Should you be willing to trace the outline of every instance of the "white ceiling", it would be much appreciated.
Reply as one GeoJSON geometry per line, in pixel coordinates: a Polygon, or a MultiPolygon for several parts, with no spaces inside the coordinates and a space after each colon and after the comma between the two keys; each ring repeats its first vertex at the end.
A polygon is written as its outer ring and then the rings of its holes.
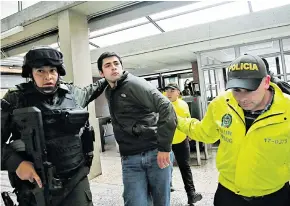
{"type": "MultiPolygon", "coordinates": [[[[92,51],[91,60],[95,62],[99,55],[106,50],[119,52],[119,53],[123,60],[124,68],[136,75],[143,75],[155,73],[160,73],[191,68],[191,62],[196,61],[195,51],[200,51],[204,49],[212,47],[219,48],[220,45],[229,45],[245,43],[250,41],[254,41],[255,35],[255,30],[252,29],[265,29],[263,24],[260,22],[266,22],[271,29],[271,25],[275,26],[279,23],[280,17],[283,24],[286,18],[287,26],[289,23],[289,12],[290,7],[287,6],[283,16],[282,8],[275,12],[280,14],[274,18],[264,14],[253,14],[243,17],[235,17],[235,18],[187,28],[155,35],[148,37],[99,49],[92,51]],[[237,38],[239,33],[250,36],[246,38],[242,36],[237,40],[233,38],[237,38]],[[257,21],[250,24],[245,24],[256,18],[257,21]],[[231,42],[230,38],[236,41],[231,42]]],[[[235,54],[233,49],[223,49],[223,50],[204,53],[201,60],[204,65],[206,63],[202,60],[208,59],[216,62],[213,63],[227,62],[234,59],[235,54]]],[[[96,7],[98,3],[87,3],[74,8],[80,11],[86,11],[88,5],[96,7]]],[[[97,64],[93,63],[92,66],[94,76],[98,76],[98,71],[97,64]]],[[[264,36],[256,32],[259,37],[264,36]]],[[[277,44],[273,44],[273,47],[277,48],[277,44]]],[[[109,2],[106,7],[112,6],[109,2]]],[[[56,24],[58,19],[54,19],[56,24]]],[[[52,18],[56,18],[52,14],[52,18]]],[[[38,24],[42,24],[40,20],[38,24]]],[[[260,32],[267,33],[262,30],[260,32]]],[[[271,38],[274,37],[271,33],[271,38]]]]}

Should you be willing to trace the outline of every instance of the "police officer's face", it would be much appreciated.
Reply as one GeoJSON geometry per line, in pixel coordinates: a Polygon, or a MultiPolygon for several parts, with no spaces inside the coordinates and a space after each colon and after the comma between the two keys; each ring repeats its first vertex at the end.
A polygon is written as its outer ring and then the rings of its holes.
{"type": "Polygon", "coordinates": [[[177,89],[173,89],[169,88],[165,90],[166,94],[166,95],[171,102],[172,102],[176,101],[180,94],[179,90],[177,89]]]}
{"type": "Polygon", "coordinates": [[[57,81],[58,79],[58,75],[57,68],[55,67],[48,66],[44,66],[40,68],[33,68],[32,73],[34,80],[37,86],[41,88],[44,87],[52,87],[56,86],[57,81]]]}
{"type": "Polygon", "coordinates": [[[101,72],[100,73],[101,76],[106,78],[106,80],[112,83],[114,83],[118,80],[119,80],[122,75],[123,71],[123,69],[122,65],[117,57],[113,56],[114,57],[110,57],[103,59],[102,68],[103,71],[101,72]]]}
{"type": "Polygon", "coordinates": [[[241,107],[245,110],[252,111],[260,110],[264,109],[268,102],[267,103],[268,98],[265,97],[267,97],[266,94],[269,88],[270,77],[267,77],[263,79],[260,85],[257,90],[253,91],[245,90],[247,89],[236,88],[232,90],[234,96],[240,106],[241,107]]]}

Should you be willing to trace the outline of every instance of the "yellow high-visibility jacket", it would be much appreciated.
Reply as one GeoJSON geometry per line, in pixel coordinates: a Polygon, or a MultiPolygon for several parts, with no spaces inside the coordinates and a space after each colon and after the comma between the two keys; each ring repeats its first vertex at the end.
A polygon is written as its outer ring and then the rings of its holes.
{"type": "MultiPolygon", "coordinates": [[[[177,115],[181,117],[187,117],[185,118],[191,117],[189,110],[188,104],[184,101],[178,98],[176,101],[172,102],[172,104],[177,115]]],[[[177,144],[183,142],[186,138],[186,134],[177,129],[176,128],[175,133],[173,139],[172,144],[177,144]]]]}
{"type": "Polygon", "coordinates": [[[275,84],[271,84],[275,91],[273,103],[270,109],[258,117],[248,131],[246,132],[244,113],[242,109],[234,98],[231,91],[228,91],[214,99],[209,105],[206,114],[201,122],[195,119],[189,119],[178,117],[178,129],[190,136],[192,139],[207,143],[213,143],[220,139],[220,143],[217,154],[216,160],[217,168],[219,171],[219,182],[224,186],[237,194],[248,197],[261,196],[273,193],[282,188],[286,182],[290,181],[290,96],[283,93],[275,84]]]}

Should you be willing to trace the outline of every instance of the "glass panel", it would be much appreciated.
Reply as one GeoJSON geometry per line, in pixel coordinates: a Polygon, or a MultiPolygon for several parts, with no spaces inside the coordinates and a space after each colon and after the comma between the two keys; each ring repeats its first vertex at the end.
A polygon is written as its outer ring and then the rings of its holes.
{"type": "Polygon", "coordinates": [[[139,18],[131,21],[126,22],[116,25],[102,29],[95,31],[94,31],[90,33],[90,37],[93,37],[94,36],[103,34],[116,31],[117,30],[122,29],[136,25],[140,24],[141,23],[149,22],[145,17],[141,17],[143,18],[139,18]]]}
{"type": "Polygon", "coordinates": [[[225,91],[225,82],[224,78],[223,69],[221,68],[222,69],[217,69],[215,70],[216,74],[216,85],[217,83],[218,94],[219,94],[224,91],[225,91]]]}
{"type": "Polygon", "coordinates": [[[227,62],[230,62],[234,60],[235,59],[235,55],[234,48],[229,48],[225,49],[219,50],[207,52],[201,54],[201,60],[202,66],[208,65],[211,64],[219,64],[227,62]]]}
{"type": "Polygon", "coordinates": [[[287,75],[287,82],[289,82],[290,84],[290,75],[287,75]]]}
{"type": "Polygon", "coordinates": [[[290,4],[290,2],[287,0],[278,0],[280,1],[276,0],[277,1],[273,0],[269,1],[261,0],[252,0],[251,2],[253,11],[255,12],[258,11],[269,9],[281,6],[288,4],[290,4]]]}
{"type": "Polygon", "coordinates": [[[41,1],[22,1],[22,9],[24,9],[33,5],[41,1]]]}
{"type": "Polygon", "coordinates": [[[290,73],[290,54],[288,55],[283,56],[285,57],[286,73],[290,73]]]}
{"type": "Polygon", "coordinates": [[[213,98],[217,96],[217,89],[216,78],[216,74],[215,70],[210,70],[211,82],[212,97],[213,98]]]}
{"type": "Polygon", "coordinates": [[[286,51],[290,51],[290,38],[288,39],[284,39],[282,40],[283,44],[283,50],[286,51]]]}
{"type": "Polygon", "coordinates": [[[23,83],[27,80],[26,79],[21,77],[20,75],[1,75],[1,89],[6,88],[11,88],[18,84],[23,83]]]}
{"type": "Polygon", "coordinates": [[[267,61],[269,65],[269,68],[270,72],[274,73],[274,75],[283,74],[283,71],[281,61],[281,56],[277,57],[269,57],[265,58],[267,61]]]}
{"type": "Polygon", "coordinates": [[[209,83],[209,78],[208,71],[204,71],[204,77],[205,85],[208,85],[209,83]]]}
{"type": "Polygon", "coordinates": [[[214,87],[215,86],[211,86],[214,84],[214,79],[212,77],[213,75],[211,74],[211,70],[205,70],[204,73],[205,81],[205,85],[207,100],[210,101],[212,100],[215,94],[214,87]]]}
{"type": "Polygon", "coordinates": [[[117,32],[103,36],[89,40],[92,42],[97,45],[101,47],[105,47],[107,46],[125,42],[130,41],[135,39],[139,39],[144,37],[153,35],[161,33],[152,23],[136,27],[129,29],[123,31],[117,32]]]}
{"type": "Polygon", "coordinates": [[[279,42],[277,41],[269,41],[271,42],[266,42],[262,43],[249,45],[243,46],[240,49],[240,54],[242,55],[248,53],[246,54],[261,55],[273,53],[280,52],[279,42]]]}
{"type": "Polygon", "coordinates": [[[10,57],[2,59],[1,60],[1,66],[12,66],[10,67],[17,66],[22,66],[23,64],[23,56],[13,56],[15,57],[10,57]]]}
{"type": "Polygon", "coordinates": [[[225,91],[225,82],[224,78],[223,69],[222,68],[218,68],[216,69],[204,70],[204,78],[206,90],[206,93],[208,102],[212,101],[212,100],[222,92],[225,91]]]}
{"type": "Polygon", "coordinates": [[[157,20],[163,18],[185,12],[190,11],[197,9],[204,8],[204,7],[219,3],[220,2],[224,1],[222,0],[209,0],[205,1],[202,1],[196,2],[192,4],[188,4],[188,5],[173,9],[166,11],[165,11],[155,14],[149,16],[154,20],[157,20]]]}
{"type": "Polygon", "coordinates": [[[156,88],[160,87],[159,86],[158,79],[154,79],[152,80],[146,80],[149,82],[156,88]]]}
{"type": "Polygon", "coordinates": [[[178,84],[178,77],[166,77],[165,79],[164,77],[164,82],[165,86],[169,84],[170,83],[174,83],[178,84]]]}
{"type": "Polygon", "coordinates": [[[1,6],[1,19],[2,19],[11,15],[18,12],[18,1],[2,1],[0,2],[1,6]]]}
{"type": "Polygon", "coordinates": [[[209,22],[215,21],[245,14],[249,13],[247,2],[243,1],[238,1],[240,2],[234,2],[223,5],[218,6],[186,14],[180,16],[174,17],[168,19],[157,21],[157,24],[166,31],[169,31],[187,27],[194,25],[203,24],[209,22]]]}
{"type": "Polygon", "coordinates": [[[187,74],[181,74],[179,80],[179,86],[181,91],[185,90],[184,89],[184,86],[185,82],[188,83],[191,81],[193,81],[193,76],[192,78],[193,74],[191,73],[187,74]]]}

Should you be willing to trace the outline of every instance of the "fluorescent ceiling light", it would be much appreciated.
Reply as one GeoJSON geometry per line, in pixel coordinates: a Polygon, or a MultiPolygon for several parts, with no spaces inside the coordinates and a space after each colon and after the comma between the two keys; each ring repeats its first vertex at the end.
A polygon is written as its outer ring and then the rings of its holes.
{"type": "Polygon", "coordinates": [[[8,37],[23,31],[24,29],[24,27],[22,26],[17,26],[13,28],[2,33],[1,34],[1,40],[8,37]]]}

